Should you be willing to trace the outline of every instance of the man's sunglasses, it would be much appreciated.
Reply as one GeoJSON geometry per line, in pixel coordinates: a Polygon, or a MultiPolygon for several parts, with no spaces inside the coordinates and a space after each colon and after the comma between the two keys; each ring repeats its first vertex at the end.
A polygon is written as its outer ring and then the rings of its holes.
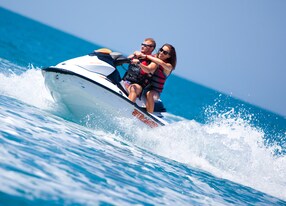
{"type": "Polygon", "coordinates": [[[152,45],[150,45],[142,43],[141,46],[148,47],[155,47],[152,45]]]}
{"type": "Polygon", "coordinates": [[[163,50],[163,48],[161,48],[160,47],[159,52],[161,52],[165,55],[169,54],[170,56],[170,52],[163,50]]]}

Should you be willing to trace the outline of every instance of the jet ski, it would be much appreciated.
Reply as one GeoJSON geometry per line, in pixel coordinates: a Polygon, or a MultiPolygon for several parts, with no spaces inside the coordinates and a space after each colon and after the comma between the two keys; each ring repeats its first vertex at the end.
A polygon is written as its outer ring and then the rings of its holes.
{"type": "Polygon", "coordinates": [[[112,52],[111,50],[103,48],[103,49],[96,50],[89,54],[68,60],[60,63],[54,66],[47,67],[42,69],[42,74],[44,77],[46,87],[49,91],[55,102],[62,104],[70,111],[73,116],[79,119],[85,118],[89,115],[92,115],[99,120],[104,119],[108,119],[111,121],[121,117],[134,119],[138,124],[153,128],[166,125],[169,123],[164,119],[164,114],[166,110],[161,100],[156,101],[155,104],[154,113],[147,113],[145,105],[146,100],[143,95],[134,103],[130,101],[121,76],[118,67],[130,63],[130,59],[129,59],[118,52],[112,52]]]}

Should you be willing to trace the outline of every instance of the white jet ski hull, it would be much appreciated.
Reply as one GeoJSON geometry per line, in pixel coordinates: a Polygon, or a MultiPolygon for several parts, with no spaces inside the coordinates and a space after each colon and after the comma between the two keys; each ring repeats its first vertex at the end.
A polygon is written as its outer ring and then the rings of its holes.
{"type": "Polygon", "coordinates": [[[117,86],[110,82],[105,80],[105,85],[97,83],[104,78],[98,74],[98,82],[95,76],[92,80],[71,72],[54,68],[50,71],[46,69],[43,73],[45,77],[45,85],[50,91],[52,96],[55,101],[65,105],[68,110],[78,119],[83,119],[91,115],[95,118],[102,119],[105,121],[116,121],[117,118],[127,118],[135,119],[141,126],[148,126],[152,128],[168,124],[166,121],[154,115],[149,114],[142,108],[131,102],[128,98],[117,86]]]}

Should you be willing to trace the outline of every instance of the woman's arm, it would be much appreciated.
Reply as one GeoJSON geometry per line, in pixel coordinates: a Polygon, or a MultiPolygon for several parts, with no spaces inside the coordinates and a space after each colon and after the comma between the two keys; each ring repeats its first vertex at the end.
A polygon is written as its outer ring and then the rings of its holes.
{"type": "Polygon", "coordinates": [[[134,59],[133,58],[132,63],[135,64],[139,65],[142,70],[146,73],[154,73],[158,66],[156,63],[152,62],[148,65],[147,66],[143,64],[140,63],[139,59],[146,59],[146,55],[142,53],[139,51],[135,51],[133,54],[134,57],[136,57],[136,59],[134,59]]]}
{"type": "Polygon", "coordinates": [[[152,73],[153,74],[157,68],[158,66],[156,63],[152,62],[148,65],[147,66],[139,62],[139,65],[142,70],[147,73],[152,73]]]}
{"type": "Polygon", "coordinates": [[[145,56],[145,58],[150,60],[157,65],[159,65],[163,67],[164,71],[165,74],[168,75],[170,74],[173,68],[173,66],[169,63],[167,63],[160,59],[156,57],[149,55],[142,55],[143,59],[145,56]]]}

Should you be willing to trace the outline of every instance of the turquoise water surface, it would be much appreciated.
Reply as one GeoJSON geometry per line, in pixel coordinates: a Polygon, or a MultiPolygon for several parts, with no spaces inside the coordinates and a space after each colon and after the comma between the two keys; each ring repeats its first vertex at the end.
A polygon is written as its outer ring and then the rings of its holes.
{"type": "Polygon", "coordinates": [[[41,68],[52,65],[67,59],[87,54],[102,46],[91,43],[0,8],[0,148],[0,205],[212,205],[286,205],[286,118],[280,116],[174,75],[169,78],[162,98],[168,111],[167,119],[172,122],[169,126],[148,130],[134,126],[130,120],[121,120],[128,127],[111,129],[96,127],[100,124],[92,119],[80,120],[72,119],[71,114],[60,105],[55,104],[44,85],[44,80],[41,74],[41,68]]]}

